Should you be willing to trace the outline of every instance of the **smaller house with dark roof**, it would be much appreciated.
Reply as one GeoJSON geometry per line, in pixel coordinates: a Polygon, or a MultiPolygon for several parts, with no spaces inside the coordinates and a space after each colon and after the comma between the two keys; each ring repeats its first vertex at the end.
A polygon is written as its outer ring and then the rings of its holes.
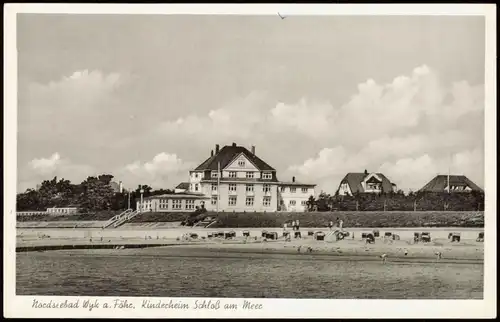
{"type": "Polygon", "coordinates": [[[481,188],[465,176],[463,175],[438,175],[435,177],[423,187],[418,192],[472,192],[484,192],[482,188],[481,188]]]}
{"type": "Polygon", "coordinates": [[[343,196],[347,195],[351,196],[356,193],[388,193],[397,191],[397,186],[388,179],[384,174],[380,173],[370,173],[366,170],[362,173],[348,173],[341,181],[339,186],[337,190],[337,194],[343,196]]]}

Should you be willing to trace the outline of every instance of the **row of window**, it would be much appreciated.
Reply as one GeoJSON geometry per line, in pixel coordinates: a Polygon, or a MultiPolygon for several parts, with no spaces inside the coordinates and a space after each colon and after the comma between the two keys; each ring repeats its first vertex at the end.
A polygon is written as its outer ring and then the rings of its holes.
{"type": "MultiPolygon", "coordinates": [[[[290,206],[295,206],[296,204],[296,200],[290,200],[289,203],[290,206]]],[[[307,202],[306,200],[302,200],[301,203],[302,206],[307,206],[307,202]]],[[[284,205],[284,201],[282,200],[280,201],[281,205],[284,205]]]]}
{"type": "MultiPolygon", "coordinates": [[[[246,184],[246,191],[249,192],[254,192],[254,184],[246,184]]],[[[232,192],[237,191],[237,185],[235,184],[229,184],[229,191],[232,192]]],[[[264,184],[263,187],[263,192],[270,192],[271,190],[271,186],[267,184],[264,184]]],[[[212,184],[212,186],[211,187],[212,191],[217,191],[217,184],[212,184]]]]}
{"type": "MultiPolygon", "coordinates": [[[[228,205],[231,206],[236,206],[237,202],[237,196],[230,196],[228,200],[228,205]]],[[[271,206],[271,197],[263,197],[262,203],[264,207],[267,207],[271,206]]],[[[247,206],[253,206],[255,198],[253,197],[246,197],[245,204],[247,206]]],[[[217,205],[218,198],[216,197],[212,197],[211,202],[212,205],[217,205]]]]}
{"type": "MultiPolygon", "coordinates": [[[[291,193],[295,193],[296,191],[296,187],[290,187],[290,191],[291,193]]],[[[303,193],[307,193],[308,192],[308,188],[301,188],[301,192],[303,193]]],[[[286,187],[281,187],[280,190],[281,192],[285,192],[286,191],[286,187]]]]}
{"type": "MultiPolygon", "coordinates": [[[[272,179],[272,173],[268,172],[264,172],[262,175],[262,179],[272,179]]],[[[245,177],[248,179],[253,179],[254,177],[254,172],[246,172],[246,173],[245,177]]],[[[231,178],[237,178],[237,172],[233,171],[230,171],[228,177],[231,178]]],[[[218,172],[216,171],[212,171],[211,176],[213,178],[217,178],[218,176],[218,172]]],[[[195,176],[197,179],[197,174],[195,176]]]]}
{"type": "MultiPolygon", "coordinates": [[[[178,199],[172,199],[172,209],[175,210],[180,210],[184,208],[182,208],[182,200],[178,199]]],[[[169,209],[168,199],[160,199],[158,205],[158,209],[162,210],[169,209]]],[[[195,200],[185,200],[185,207],[184,209],[189,210],[195,209],[195,200]]],[[[152,209],[152,202],[150,201],[145,201],[144,204],[144,209],[152,209]]]]}

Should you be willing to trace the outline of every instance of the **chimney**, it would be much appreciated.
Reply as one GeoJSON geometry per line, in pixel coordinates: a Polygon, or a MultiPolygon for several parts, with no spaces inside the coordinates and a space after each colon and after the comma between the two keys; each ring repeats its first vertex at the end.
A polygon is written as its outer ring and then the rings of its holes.
{"type": "Polygon", "coordinates": [[[215,156],[214,155],[214,150],[211,150],[211,157],[215,156]]]}
{"type": "Polygon", "coordinates": [[[292,177],[292,182],[295,183],[295,176],[292,177]]]}
{"type": "Polygon", "coordinates": [[[252,146],[251,148],[251,152],[254,156],[255,154],[255,146],[252,146]]]}
{"type": "Polygon", "coordinates": [[[232,145],[232,147],[236,147],[237,146],[236,143],[233,142],[232,145]]]}
{"type": "Polygon", "coordinates": [[[119,192],[122,193],[123,193],[123,185],[122,181],[119,181],[119,192]]]}
{"type": "Polygon", "coordinates": [[[367,175],[368,175],[368,172],[365,168],[364,174],[367,175]]]}
{"type": "Polygon", "coordinates": [[[218,154],[219,152],[219,144],[216,144],[215,149],[215,154],[218,154]]]}

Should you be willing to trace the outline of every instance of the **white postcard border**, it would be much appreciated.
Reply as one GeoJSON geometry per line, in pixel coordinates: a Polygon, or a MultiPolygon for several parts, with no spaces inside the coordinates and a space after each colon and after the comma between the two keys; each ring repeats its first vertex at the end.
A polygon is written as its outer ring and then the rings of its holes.
{"type": "MultiPolygon", "coordinates": [[[[337,4],[331,5],[288,5],[283,4],[255,5],[188,5],[182,4],[166,5],[108,4],[5,4],[4,10],[4,196],[4,317],[146,317],[171,318],[178,317],[325,317],[348,318],[352,317],[421,318],[444,317],[455,318],[478,317],[496,317],[496,136],[496,24],[495,5],[483,4],[452,4],[358,5],[337,4]],[[123,297],[118,299],[134,303],[137,309],[63,309],[35,309],[32,304],[35,299],[55,302],[97,299],[101,304],[111,302],[119,298],[97,297],[51,297],[15,296],[16,255],[15,250],[15,203],[17,156],[16,136],[17,132],[17,67],[16,44],[16,13],[65,13],[168,14],[217,14],[274,15],[278,12],[288,15],[480,15],[486,18],[485,115],[485,184],[485,233],[485,280],[483,300],[314,300],[284,299],[247,299],[251,303],[264,305],[260,310],[225,310],[139,309],[143,300],[169,302],[168,298],[123,297]]],[[[245,299],[171,298],[175,302],[182,302],[194,306],[195,301],[210,300],[215,303],[219,299],[221,304],[242,303],[245,299]]]]}

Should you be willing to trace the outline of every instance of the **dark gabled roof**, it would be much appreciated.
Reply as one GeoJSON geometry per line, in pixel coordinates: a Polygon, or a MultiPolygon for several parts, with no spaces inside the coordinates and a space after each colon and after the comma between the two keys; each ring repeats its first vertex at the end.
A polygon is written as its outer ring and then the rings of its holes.
{"type": "Polygon", "coordinates": [[[189,189],[189,182],[182,182],[176,186],[175,189],[189,189]]]}
{"type": "MultiPolygon", "coordinates": [[[[443,192],[447,186],[448,182],[448,175],[438,175],[434,178],[422,188],[418,191],[423,192],[443,192]]],[[[483,189],[478,186],[473,182],[463,175],[449,175],[450,186],[466,186],[470,187],[474,191],[483,192],[483,189]]]]}
{"type": "MultiPolygon", "coordinates": [[[[340,183],[347,182],[349,186],[352,194],[358,192],[363,194],[364,190],[362,186],[361,183],[366,177],[370,175],[370,173],[366,174],[367,173],[348,173],[343,179],[340,183]]],[[[382,180],[382,187],[383,191],[388,192],[393,191],[393,185],[386,176],[381,173],[376,173],[382,180]]]]}
{"type": "Polygon", "coordinates": [[[244,147],[235,145],[234,144],[230,146],[224,146],[218,153],[211,157],[206,160],[195,169],[195,171],[210,170],[218,170],[218,165],[219,161],[221,170],[231,163],[237,156],[243,153],[247,159],[255,165],[259,170],[264,171],[275,171],[275,169],[270,166],[260,158],[253,154],[244,147]]]}

